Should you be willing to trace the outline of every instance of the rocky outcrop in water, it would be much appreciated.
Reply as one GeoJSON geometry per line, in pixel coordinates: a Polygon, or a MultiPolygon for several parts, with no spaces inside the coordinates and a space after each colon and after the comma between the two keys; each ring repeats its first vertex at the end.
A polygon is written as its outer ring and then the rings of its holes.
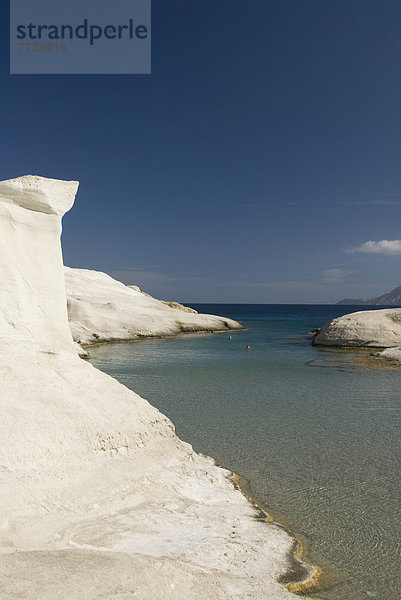
{"type": "Polygon", "coordinates": [[[383,310],[361,311],[348,314],[334,319],[322,327],[313,340],[313,345],[320,345],[346,347],[376,347],[380,348],[395,347],[401,345],[401,309],[381,309],[383,310]]]}
{"type": "Polygon", "coordinates": [[[158,300],[143,292],[136,286],[127,286],[104,273],[97,271],[65,267],[65,277],[69,323],[74,340],[81,344],[91,344],[103,341],[121,341],[149,337],[174,335],[187,332],[210,332],[243,329],[239,323],[228,318],[211,315],[200,314],[177,303],[167,303],[158,300]]]}

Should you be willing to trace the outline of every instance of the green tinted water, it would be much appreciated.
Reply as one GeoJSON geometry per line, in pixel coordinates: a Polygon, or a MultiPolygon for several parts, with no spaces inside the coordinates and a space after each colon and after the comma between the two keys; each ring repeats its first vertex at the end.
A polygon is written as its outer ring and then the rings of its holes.
{"type": "Polygon", "coordinates": [[[357,362],[358,352],[324,350],[312,347],[304,333],[346,310],[336,307],[219,306],[206,309],[242,320],[248,331],[234,333],[231,342],[227,334],[182,336],[178,338],[99,346],[91,349],[93,363],[150,401],[174,422],[179,436],[193,445],[196,450],[214,457],[218,462],[249,480],[254,496],[308,540],[312,560],[336,571],[341,584],[332,589],[318,592],[318,597],[333,600],[356,600],[370,597],[393,599],[401,598],[399,579],[401,551],[400,506],[401,426],[400,371],[370,368],[357,362]]]}

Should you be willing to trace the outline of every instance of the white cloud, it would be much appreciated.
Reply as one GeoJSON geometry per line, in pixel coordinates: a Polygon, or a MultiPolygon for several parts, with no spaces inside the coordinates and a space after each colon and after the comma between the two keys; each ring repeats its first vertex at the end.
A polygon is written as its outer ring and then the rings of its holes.
{"type": "Polygon", "coordinates": [[[342,282],[345,278],[354,272],[346,270],[339,268],[333,268],[325,270],[321,274],[321,278],[323,282],[330,283],[338,283],[342,282]]]}
{"type": "Polygon", "coordinates": [[[365,242],[359,246],[350,249],[348,252],[353,253],[359,252],[364,253],[378,254],[393,255],[397,255],[401,254],[401,240],[391,240],[371,241],[372,240],[365,242]]]}

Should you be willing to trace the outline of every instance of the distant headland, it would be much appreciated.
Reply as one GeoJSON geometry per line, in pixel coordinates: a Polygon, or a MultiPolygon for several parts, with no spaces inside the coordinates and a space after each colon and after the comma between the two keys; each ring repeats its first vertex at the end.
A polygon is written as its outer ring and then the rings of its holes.
{"type": "Polygon", "coordinates": [[[381,296],[368,300],[358,299],[344,299],[336,303],[339,305],[356,305],[397,306],[401,306],[401,286],[394,289],[390,292],[381,296]]]}

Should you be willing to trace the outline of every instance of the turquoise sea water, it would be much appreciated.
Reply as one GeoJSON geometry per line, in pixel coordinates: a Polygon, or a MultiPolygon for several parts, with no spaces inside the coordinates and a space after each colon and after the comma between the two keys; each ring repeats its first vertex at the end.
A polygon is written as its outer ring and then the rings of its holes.
{"type": "Polygon", "coordinates": [[[302,305],[220,305],[193,305],[198,311],[224,315],[241,321],[248,330],[233,333],[231,342],[227,334],[187,335],[174,338],[98,346],[91,349],[92,363],[146,398],[174,422],[179,436],[192,444],[196,450],[214,457],[218,462],[249,480],[254,496],[271,510],[274,517],[282,520],[308,541],[310,558],[331,573],[335,569],[336,587],[318,592],[317,597],[333,600],[360,600],[370,597],[389,600],[401,598],[400,582],[401,550],[401,436],[401,371],[368,367],[357,360],[365,355],[361,352],[313,348],[306,333],[334,317],[352,311],[353,307],[302,305]]]}

